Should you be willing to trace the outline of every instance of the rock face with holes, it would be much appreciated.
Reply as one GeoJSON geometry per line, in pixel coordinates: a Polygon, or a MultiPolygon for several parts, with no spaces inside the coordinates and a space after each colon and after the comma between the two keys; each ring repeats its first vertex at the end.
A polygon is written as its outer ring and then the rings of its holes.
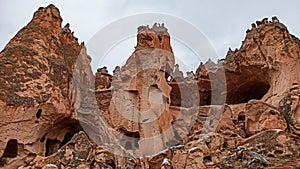
{"type": "Polygon", "coordinates": [[[294,84],[298,84],[299,82],[298,74],[299,70],[299,57],[300,53],[299,48],[300,46],[299,39],[289,33],[285,25],[277,21],[275,22],[264,19],[264,22],[258,20],[258,25],[247,31],[246,37],[243,42],[240,48],[233,51],[230,48],[225,59],[220,61],[216,64],[209,61],[205,64],[201,64],[198,69],[196,76],[200,79],[209,79],[214,80],[214,75],[220,72],[224,72],[226,77],[227,92],[222,94],[226,95],[226,103],[231,104],[246,102],[252,99],[258,99],[277,107],[278,107],[280,99],[284,96],[285,91],[289,89],[294,84]]]}
{"type": "Polygon", "coordinates": [[[49,7],[39,9],[34,15],[31,21],[13,37],[0,54],[0,103],[1,107],[0,122],[0,167],[17,168],[17,166],[24,165],[36,156],[48,156],[55,152],[64,144],[70,140],[73,135],[81,129],[75,117],[72,100],[73,96],[72,75],[77,58],[80,54],[81,59],[85,60],[81,66],[90,69],[90,62],[86,54],[80,51],[86,47],[79,44],[70,29],[68,23],[63,29],[61,24],[62,20],[58,9],[52,5],[47,6],[49,7]]]}
{"type": "MultiPolygon", "coordinates": [[[[287,154],[292,154],[291,159],[299,157],[299,148],[292,148],[299,146],[299,130],[298,95],[299,73],[300,41],[288,32],[287,28],[274,17],[271,22],[266,18],[252,25],[252,29],[247,31],[247,35],[240,48],[233,51],[229,49],[226,58],[220,61],[216,64],[209,61],[199,66],[196,76],[199,80],[204,79],[208,79],[211,83],[221,78],[216,78],[218,74],[224,73],[226,80],[226,92],[212,86],[207,90],[216,90],[220,93],[215,96],[226,97],[226,103],[229,105],[223,109],[220,116],[212,115],[221,121],[216,123],[217,127],[215,131],[223,135],[225,146],[235,148],[239,146],[244,145],[267,158],[269,167],[271,165],[289,167],[290,164],[284,165],[284,163],[291,160],[278,160],[281,162],[276,162],[277,159],[286,159],[287,154]]],[[[254,157],[235,156],[232,152],[226,155],[226,147],[222,155],[218,157],[229,156],[233,161],[229,159],[217,160],[218,165],[222,167],[228,167],[239,166],[244,168],[263,167],[259,162],[252,163],[254,157]],[[238,157],[242,159],[242,163],[237,162],[238,157]]],[[[203,117],[210,118],[209,113],[215,112],[211,108],[205,113],[201,113],[198,117],[200,124],[195,123],[193,128],[205,128],[205,121],[203,117]]],[[[190,140],[201,138],[203,132],[192,132],[190,140]]],[[[217,103],[211,94],[209,98],[211,103],[217,103]]],[[[299,163],[294,163],[292,167],[299,166],[299,163]]]]}
{"type": "Polygon", "coordinates": [[[137,36],[137,45],[134,52],[129,58],[124,66],[116,68],[112,77],[106,68],[99,68],[94,76],[90,67],[90,59],[83,44],[79,45],[69,28],[69,24],[61,28],[62,19],[56,6],[50,5],[45,8],[40,8],[34,15],[33,19],[11,40],[0,54],[0,105],[2,112],[0,116],[0,167],[26,169],[39,168],[43,169],[84,168],[134,168],[139,169],[158,168],[170,169],[197,168],[299,168],[300,144],[299,75],[300,69],[300,41],[288,32],[287,28],[275,17],[270,21],[264,19],[253,24],[240,48],[234,51],[229,50],[226,58],[215,63],[210,60],[200,65],[195,75],[190,71],[188,77],[183,77],[178,65],[174,66],[175,61],[167,28],[162,24],[154,24],[151,28],[147,26],[139,26],[137,36]],[[111,127],[108,131],[107,126],[111,127]]]}
{"type": "Polygon", "coordinates": [[[170,104],[170,94],[171,88],[166,81],[173,69],[175,62],[174,57],[170,43],[170,37],[164,25],[160,25],[154,24],[152,28],[143,26],[138,28],[137,41],[137,45],[134,52],[129,58],[124,66],[120,70],[117,77],[112,81],[112,99],[108,111],[107,118],[109,123],[113,128],[126,136],[139,138],[135,142],[125,141],[124,146],[133,150],[137,149],[136,153],[145,153],[144,155],[153,153],[164,148],[168,139],[173,137],[173,131],[171,130],[167,136],[158,136],[162,133],[166,133],[166,130],[170,129],[173,117],[169,110],[170,104]],[[139,149],[144,150],[139,152],[139,149]]]}
{"type": "Polygon", "coordinates": [[[284,92],[294,85],[299,83],[299,60],[300,52],[299,48],[300,46],[299,39],[289,33],[285,25],[279,22],[269,21],[265,18],[262,23],[258,23],[257,27],[248,31],[245,40],[244,40],[240,49],[236,51],[229,51],[223,66],[229,71],[226,73],[227,83],[227,99],[229,103],[235,103],[237,99],[236,95],[244,96],[244,98],[238,98],[239,100],[244,99],[246,101],[250,99],[259,99],[278,108],[280,99],[284,96],[284,92]],[[247,98],[251,92],[253,94],[252,98],[247,98]],[[242,86],[234,82],[240,83],[242,81],[242,86]],[[235,74],[232,78],[230,74],[235,74]]]}

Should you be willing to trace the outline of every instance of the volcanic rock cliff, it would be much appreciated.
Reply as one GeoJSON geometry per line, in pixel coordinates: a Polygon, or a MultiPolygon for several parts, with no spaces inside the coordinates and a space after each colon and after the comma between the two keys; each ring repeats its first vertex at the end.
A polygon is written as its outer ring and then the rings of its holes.
{"type": "Polygon", "coordinates": [[[41,8],[35,13],[31,22],[17,33],[17,34],[6,46],[0,55],[1,91],[0,101],[2,111],[0,124],[1,128],[0,146],[1,162],[2,167],[9,163],[10,168],[16,168],[21,165],[25,164],[25,159],[33,159],[36,155],[48,156],[58,150],[62,143],[68,141],[73,134],[80,130],[80,126],[74,117],[72,101],[72,71],[74,68],[75,62],[83,45],[79,45],[76,38],[72,34],[68,26],[61,28],[62,19],[58,9],[52,5],[45,8],[41,8]]]}
{"type": "Polygon", "coordinates": [[[2,112],[0,116],[0,167],[25,169],[36,168],[48,169],[61,168],[166,168],[295,168],[300,167],[300,112],[299,107],[300,41],[288,32],[287,28],[275,17],[270,21],[264,19],[253,24],[240,48],[233,51],[229,49],[226,58],[214,63],[210,60],[200,64],[195,74],[191,71],[186,78],[175,63],[168,30],[164,25],[154,24],[153,27],[143,26],[138,28],[136,49],[124,65],[115,69],[113,75],[109,75],[105,67],[99,68],[94,76],[90,67],[90,60],[83,43],[79,45],[68,25],[61,27],[62,19],[58,9],[52,4],[35,12],[33,18],[6,46],[0,54],[0,103],[2,112]]]}

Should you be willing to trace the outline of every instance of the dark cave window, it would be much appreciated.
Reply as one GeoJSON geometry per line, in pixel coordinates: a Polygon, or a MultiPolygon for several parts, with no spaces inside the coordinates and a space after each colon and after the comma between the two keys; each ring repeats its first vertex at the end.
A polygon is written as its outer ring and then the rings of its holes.
{"type": "Polygon", "coordinates": [[[162,38],[159,34],[158,38],[160,43],[162,42],[162,38]]]}
{"type": "Polygon", "coordinates": [[[40,109],[39,108],[36,114],[36,118],[39,119],[41,116],[42,110],[40,109]]]}
{"type": "Polygon", "coordinates": [[[45,141],[45,137],[43,135],[40,140],[40,142],[44,142],[45,141]]]}
{"type": "Polygon", "coordinates": [[[211,156],[205,156],[203,159],[204,162],[211,162],[212,160],[211,156]]]}
{"type": "Polygon", "coordinates": [[[245,115],[238,115],[238,122],[244,122],[245,120],[245,115]]]}
{"type": "Polygon", "coordinates": [[[275,115],[277,113],[273,110],[271,110],[268,112],[272,115],[275,115]]]}
{"type": "Polygon", "coordinates": [[[109,162],[108,165],[112,167],[112,168],[116,168],[116,165],[114,161],[113,160],[109,162]]]}
{"type": "Polygon", "coordinates": [[[69,133],[66,133],[63,140],[59,146],[59,148],[60,148],[66,144],[71,140],[74,135],[74,134],[67,132],[69,133]]]}
{"type": "Polygon", "coordinates": [[[60,141],[55,138],[56,139],[52,139],[48,138],[46,141],[46,150],[45,155],[46,157],[56,152],[57,152],[58,148],[59,150],[60,141]]]}
{"type": "Polygon", "coordinates": [[[270,86],[268,83],[259,81],[253,81],[240,87],[234,88],[234,90],[229,91],[228,90],[226,103],[229,104],[233,104],[246,103],[251,100],[254,99],[260,100],[266,94],[270,88],[270,86]]]}
{"type": "Polygon", "coordinates": [[[2,157],[3,158],[13,158],[17,156],[18,152],[18,145],[17,140],[13,139],[9,140],[7,144],[3,154],[2,157]]]}
{"type": "Polygon", "coordinates": [[[65,134],[64,138],[61,142],[55,138],[56,139],[52,139],[48,138],[46,141],[46,151],[45,156],[48,156],[58,151],[59,147],[60,148],[69,142],[74,135],[74,134],[68,132],[68,133],[65,134]]]}

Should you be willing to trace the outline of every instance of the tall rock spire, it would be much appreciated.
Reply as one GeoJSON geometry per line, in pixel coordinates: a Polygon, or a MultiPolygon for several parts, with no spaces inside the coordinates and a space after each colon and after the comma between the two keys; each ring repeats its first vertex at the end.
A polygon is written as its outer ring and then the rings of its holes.
{"type": "MultiPolygon", "coordinates": [[[[154,153],[161,150],[166,146],[167,138],[173,138],[169,137],[163,136],[171,126],[172,115],[169,111],[170,101],[170,94],[171,88],[167,82],[167,78],[173,70],[175,61],[171,46],[170,45],[170,37],[166,29],[163,24],[161,25],[154,24],[153,28],[142,26],[138,28],[137,43],[135,50],[121,70],[118,74],[118,77],[112,82],[112,86],[114,89],[111,104],[109,109],[110,123],[119,131],[130,137],[139,137],[136,143],[124,143],[127,144],[133,144],[127,147],[138,150],[136,151],[142,155],[154,153]],[[136,132],[135,136],[131,135],[136,132]]],[[[167,134],[173,135],[172,130],[167,134]]]]}

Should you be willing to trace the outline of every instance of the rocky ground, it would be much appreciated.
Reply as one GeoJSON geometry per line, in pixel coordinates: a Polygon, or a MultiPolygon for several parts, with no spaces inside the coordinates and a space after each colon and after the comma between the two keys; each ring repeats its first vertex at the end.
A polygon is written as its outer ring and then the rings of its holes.
{"type": "Polygon", "coordinates": [[[267,168],[277,169],[300,168],[300,110],[299,106],[300,60],[300,40],[289,33],[287,28],[275,17],[253,23],[239,49],[229,50],[225,58],[215,63],[210,60],[205,63],[201,63],[195,73],[189,72],[185,78],[178,65],[175,65],[175,58],[170,43],[171,39],[167,29],[162,25],[156,24],[152,27],[142,26],[138,28],[136,49],[124,65],[115,69],[113,75],[109,74],[105,67],[98,69],[94,76],[90,66],[91,59],[88,55],[84,43],[79,44],[68,24],[62,27],[62,19],[58,9],[53,5],[37,10],[31,21],[17,33],[0,53],[0,103],[2,112],[0,116],[0,167],[25,169],[38,168],[45,169],[84,168],[134,168],[138,169],[157,168],[171,169],[196,168],[267,168]]]}

